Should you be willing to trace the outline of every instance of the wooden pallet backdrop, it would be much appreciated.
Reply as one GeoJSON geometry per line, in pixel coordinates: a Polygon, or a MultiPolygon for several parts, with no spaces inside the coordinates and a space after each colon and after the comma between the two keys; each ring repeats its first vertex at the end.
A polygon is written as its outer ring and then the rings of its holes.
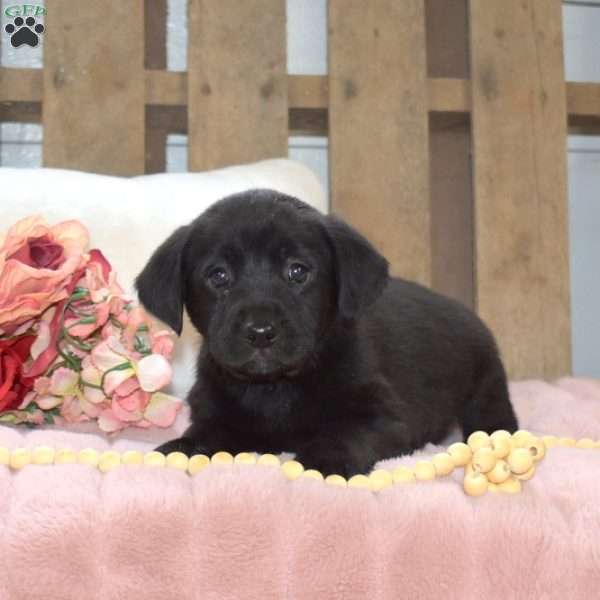
{"type": "Polygon", "coordinates": [[[569,126],[580,132],[600,132],[600,84],[564,83],[560,0],[329,0],[329,76],[296,76],[286,74],[285,0],[189,0],[188,73],[166,71],[166,13],[164,0],[82,1],[47,0],[44,69],[0,69],[0,121],[42,122],[44,128],[43,165],[121,175],[164,171],[167,133],[188,133],[190,171],[286,155],[289,134],[328,135],[332,208],[363,230],[390,259],[394,273],[419,280],[476,308],[496,333],[511,377],[553,377],[570,372],[570,325],[566,177],[566,136],[569,126]]]}

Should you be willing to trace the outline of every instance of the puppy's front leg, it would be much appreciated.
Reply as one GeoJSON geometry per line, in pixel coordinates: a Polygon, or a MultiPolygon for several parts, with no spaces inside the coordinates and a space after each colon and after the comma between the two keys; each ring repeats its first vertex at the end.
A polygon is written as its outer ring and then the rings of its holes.
{"type": "Polygon", "coordinates": [[[189,427],[185,432],[182,437],[167,442],[156,448],[156,450],[165,454],[176,451],[184,453],[189,457],[195,454],[205,454],[209,456],[221,450],[229,450],[231,446],[231,441],[224,430],[216,425],[205,423],[201,425],[196,424],[189,427]]]}
{"type": "Polygon", "coordinates": [[[379,460],[407,454],[412,452],[406,436],[406,427],[404,423],[395,421],[373,423],[371,427],[360,423],[347,423],[342,426],[335,426],[329,427],[299,448],[295,459],[302,463],[306,469],[317,469],[325,475],[338,474],[347,477],[357,474],[368,474],[379,460]]]}
{"type": "Polygon", "coordinates": [[[184,436],[165,443],[156,448],[155,450],[166,455],[172,452],[181,452],[189,457],[195,454],[204,453],[198,447],[195,441],[184,436]]]}

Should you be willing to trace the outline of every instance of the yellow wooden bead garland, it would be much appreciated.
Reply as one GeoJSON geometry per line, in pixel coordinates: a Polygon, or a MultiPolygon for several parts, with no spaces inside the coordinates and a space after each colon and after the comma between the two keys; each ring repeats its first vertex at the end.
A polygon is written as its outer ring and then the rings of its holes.
{"type": "Polygon", "coordinates": [[[100,452],[90,447],[77,451],[67,448],[56,449],[46,446],[39,446],[32,449],[18,448],[11,451],[7,448],[0,446],[0,465],[5,465],[14,470],[19,470],[29,465],[72,464],[76,463],[90,465],[106,473],[122,465],[140,465],[169,468],[195,475],[211,465],[256,465],[277,467],[288,480],[293,481],[302,478],[318,480],[330,486],[367,489],[375,493],[392,486],[432,480],[450,475],[458,468],[464,468],[463,489],[470,496],[480,496],[488,491],[515,494],[521,492],[523,483],[531,479],[550,448],[563,447],[582,449],[600,449],[600,440],[595,441],[590,438],[575,439],[567,437],[546,436],[538,437],[525,430],[520,430],[511,435],[508,431],[497,431],[490,435],[481,431],[472,433],[466,443],[454,443],[444,452],[436,454],[431,461],[418,460],[412,469],[403,465],[391,470],[377,469],[368,475],[355,475],[348,480],[337,474],[324,475],[315,469],[305,470],[303,465],[295,460],[288,460],[282,463],[278,457],[272,454],[263,454],[257,458],[253,453],[243,452],[234,456],[226,451],[217,452],[211,457],[200,454],[189,457],[180,452],[172,452],[167,455],[154,451],[143,453],[134,449],[122,453],[112,450],[100,452]]]}

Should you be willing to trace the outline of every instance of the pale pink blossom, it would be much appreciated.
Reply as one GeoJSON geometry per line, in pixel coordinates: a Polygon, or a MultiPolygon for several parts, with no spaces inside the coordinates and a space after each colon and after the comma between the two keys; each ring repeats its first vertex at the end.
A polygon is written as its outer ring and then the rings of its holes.
{"type": "Polygon", "coordinates": [[[144,412],[144,418],[154,425],[162,427],[169,427],[175,420],[177,413],[180,409],[182,404],[181,400],[173,396],[160,392],[155,392],[152,396],[150,401],[144,412]]]}
{"type": "Polygon", "coordinates": [[[55,370],[50,379],[50,385],[49,392],[56,396],[70,396],[76,394],[79,381],[79,375],[77,372],[67,368],[62,367],[55,370]]]}
{"type": "Polygon", "coordinates": [[[151,334],[151,349],[153,354],[159,354],[163,356],[168,360],[171,360],[174,346],[173,335],[169,330],[161,330],[151,334]]]}
{"type": "Polygon", "coordinates": [[[171,366],[164,356],[157,354],[152,354],[143,358],[138,362],[136,367],[137,375],[141,388],[145,391],[153,392],[161,389],[170,382],[172,375],[172,370],[171,366]]]}

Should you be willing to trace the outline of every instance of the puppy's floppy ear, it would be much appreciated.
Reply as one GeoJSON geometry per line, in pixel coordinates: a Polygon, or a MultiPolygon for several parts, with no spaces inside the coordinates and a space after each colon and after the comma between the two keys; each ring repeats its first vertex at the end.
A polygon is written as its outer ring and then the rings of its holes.
{"type": "Polygon", "coordinates": [[[351,318],[356,316],[375,301],[380,295],[388,281],[388,262],[382,255],[378,253],[368,240],[351,227],[334,216],[330,215],[326,217],[326,230],[331,244],[336,274],[338,293],[338,310],[340,315],[345,318],[351,318]]]}
{"type": "Polygon", "coordinates": [[[148,311],[170,326],[177,334],[181,334],[183,318],[183,306],[185,294],[185,284],[182,266],[183,251],[189,235],[190,226],[184,226],[179,228],[164,242],[155,251],[135,282],[140,301],[148,311]]]}

